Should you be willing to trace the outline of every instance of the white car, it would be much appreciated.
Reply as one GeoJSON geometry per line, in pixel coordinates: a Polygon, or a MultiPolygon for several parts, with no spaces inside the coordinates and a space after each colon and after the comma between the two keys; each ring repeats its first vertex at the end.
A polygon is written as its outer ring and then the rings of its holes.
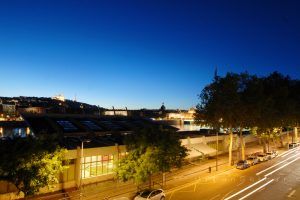
{"type": "Polygon", "coordinates": [[[265,154],[269,155],[272,160],[274,158],[279,154],[275,152],[277,151],[272,151],[268,152],[265,154]]]}
{"type": "Polygon", "coordinates": [[[252,155],[251,155],[247,158],[247,162],[251,165],[253,166],[254,165],[259,163],[259,161],[257,157],[258,156],[252,155]]]}
{"type": "Polygon", "coordinates": [[[139,193],[134,199],[135,200],[165,200],[165,194],[163,190],[161,189],[155,189],[149,190],[151,189],[147,189],[145,190],[144,190],[140,192],[139,193]]]}
{"type": "Polygon", "coordinates": [[[257,157],[259,161],[259,162],[263,162],[268,160],[272,158],[268,155],[263,153],[260,154],[258,154],[257,157]]]}

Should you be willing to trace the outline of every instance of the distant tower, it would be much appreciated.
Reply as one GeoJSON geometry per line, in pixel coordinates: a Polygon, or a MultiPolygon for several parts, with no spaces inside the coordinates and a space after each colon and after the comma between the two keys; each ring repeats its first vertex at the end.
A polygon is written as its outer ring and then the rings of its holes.
{"type": "Polygon", "coordinates": [[[165,118],[166,116],[166,108],[164,104],[164,103],[163,101],[161,108],[160,106],[159,114],[161,118],[165,118]]]}
{"type": "Polygon", "coordinates": [[[161,108],[160,109],[161,111],[165,111],[166,109],[165,104],[164,106],[164,102],[163,101],[161,108]]]}
{"type": "Polygon", "coordinates": [[[214,76],[214,80],[218,80],[219,79],[217,66],[215,67],[214,76]]]}
{"type": "Polygon", "coordinates": [[[74,98],[74,102],[77,102],[77,95],[75,94],[74,98]]]}

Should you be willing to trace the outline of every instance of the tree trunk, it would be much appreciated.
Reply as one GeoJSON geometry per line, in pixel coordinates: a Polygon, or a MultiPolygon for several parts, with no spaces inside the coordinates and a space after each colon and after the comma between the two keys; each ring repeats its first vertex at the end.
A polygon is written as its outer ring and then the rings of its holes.
{"type": "Polygon", "coordinates": [[[262,144],[262,140],[260,136],[258,139],[259,146],[260,145],[262,144]]]}
{"type": "Polygon", "coordinates": [[[166,183],[166,173],[164,171],[162,175],[163,176],[162,179],[162,183],[163,189],[165,187],[166,183]]]}
{"type": "Polygon", "coordinates": [[[264,138],[262,138],[263,146],[263,152],[266,153],[267,151],[266,139],[264,138]]]}
{"type": "Polygon", "coordinates": [[[298,142],[298,132],[297,127],[294,127],[294,134],[295,142],[298,142]]]}
{"type": "Polygon", "coordinates": [[[240,128],[240,143],[241,155],[241,159],[244,160],[245,160],[245,148],[244,139],[242,133],[242,128],[240,128]]]}
{"type": "Polygon", "coordinates": [[[282,132],[282,129],[280,129],[280,145],[282,149],[284,146],[284,140],[282,132]]]}
{"type": "Polygon", "coordinates": [[[286,135],[287,139],[287,143],[291,143],[290,142],[289,130],[286,135]]]}
{"type": "Polygon", "coordinates": [[[232,129],[230,126],[229,131],[229,139],[230,137],[229,146],[229,166],[232,166],[233,165],[232,160],[233,162],[232,158],[232,154],[233,142],[233,136],[232,129]]]}

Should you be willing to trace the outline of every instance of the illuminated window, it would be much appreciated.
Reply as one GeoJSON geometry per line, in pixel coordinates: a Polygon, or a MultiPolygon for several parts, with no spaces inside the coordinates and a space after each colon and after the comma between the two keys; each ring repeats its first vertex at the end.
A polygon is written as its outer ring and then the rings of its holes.
{"type": "Polygon", "coordinates": [[[128,155],[128,152],[122,152],[120,153],[119,154],[119,160],[123,159],[124,158],[128,155]]]}
{"type": "Polygon", "coordinates": [[[87,178],[99,176],[112,173],[114,168],[114,156],[112,155],[99,155],[97,156],[85,157],[81,159],[82,167],[82,172],[81,170],[82,178],[87,178]]]}

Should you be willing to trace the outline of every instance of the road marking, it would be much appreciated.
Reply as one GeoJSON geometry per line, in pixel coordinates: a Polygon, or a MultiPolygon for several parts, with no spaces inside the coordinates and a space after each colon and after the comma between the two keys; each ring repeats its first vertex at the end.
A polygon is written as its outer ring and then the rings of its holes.
{"type": "Polygon", "coordinates": [[[288,165],[289,165],[296,161],[300,159],[300,158],[297,158],[293,160],[280,167],[265,175],[265,177],[267,177],[272,174],[285,167],[288,165]]]}
{"type": "MultiPolygon", "coordinates": [[[[191,182],[186,183],[180,186],[175,187],[166,192],[166,194],[167,194],[178,191],[179,190],[184,189],[184,188],[193,186],[195,184],[201,184],[201,180],[199,180],[200,178],[203,179],[200,176],[199,179],[194,180],[191,182]]],[[[234,169],[235,168],[231,168],[231,169],[224,171],[212,176],[207,177],[207,179],[215,178],[217,176],[221,174],[223,174],[234,169]]]]}
{"type": "Polygon", "coordinates": [[[295,151],[295,149],[291,149],[289,150],[284,152],[278,155],[280,157],[292,151],[295,151]]]}
{"type": "Polygon", "coordinates": [[[213,200],[220,196],[220,194],[219,194],[215,196],[208,200],[213,200]]]}
{"type": "Polygon", "coordinates": [[[296,149],[292,149],[278,156],[284,157],[300,149],[299,148],[299,147],[294,148],[296,149]]]}
{"type": "Polygon", "coordinates": [[[297,190],[292,190],[288,196],[290,198],[293,196],[296,191],[297,190]]]}
{"type": "Polygon", "coordinates": [[[232,198],[245,191],[249,189],[263,181],[267,179],[266,178],[265,176],[264,178],[249,186],[245,188],[234,194],[229,197],[228,197],[223,200],[228,200],[232,198]]]}
{"type": "Polygon", "coordinates": [[[269,184],[273,182],[275,180],[273,179],[269,181],[256,189],[246,195],[239,199],[240,200],[242,200],[248,197],[254,193],[260,190],[265,187],[269,184]]]}
{"type": "Polygon", "coordinates": [[[169,200],[171,200],[172,196],[173,196],[174,192],[172,192],[169,198],[169,200]]]}
{"type": "Polygon", "coordinates": [[[296,149],[288,153],[281,156],[282,158],[287,156],[298,151],[298,149],[296,149]]]}
{"type": "Polygon", "coordinates": [[[298,154],[297,154],[290,157],[276,164],[261,171],[255,174],[258,175],[259,175],[265,172],[265,171],[269,171],[268,170],[273,168],[279,165],[284,162],[285,162],[290,159],[298,156],[299,155],[300,155],[300,153],[298,154]]]}

